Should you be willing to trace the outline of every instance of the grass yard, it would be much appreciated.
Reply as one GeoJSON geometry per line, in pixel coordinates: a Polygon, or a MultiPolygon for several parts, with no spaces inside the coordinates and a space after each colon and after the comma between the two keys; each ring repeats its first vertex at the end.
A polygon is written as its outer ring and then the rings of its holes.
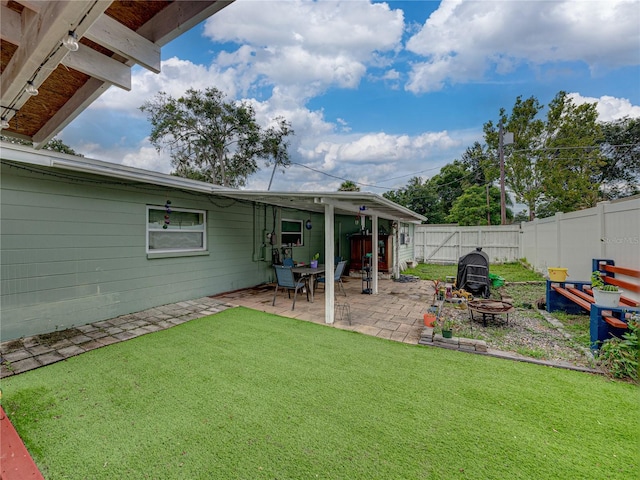
{"type": "Polygon", "coordinates": [[[638,470],[637,433],[640,429],[637,387],[598,376],[446,350],[403,344],[237,307],[218,314],[86,353],[74,358],[2,380],[3,405],[46,479],[262,479],[433,479],[632,478],[638,470]]]}
{"type": "MultiPolygon", "coordinates": [[[[490,273],[503,277],[508,282],[514,282],[537,281],[542,282],[545,280],[543,276],[524,266],[518,262],[498,264],[490,264],[489,269],[490,273]]],[[[438,279],[445,282],[446,276],[457,276],[457,264],[447,265],[429,264],[421,263],[415,267],[402,271],[406,274],[416,275],[423,279],[438,279]]]]}

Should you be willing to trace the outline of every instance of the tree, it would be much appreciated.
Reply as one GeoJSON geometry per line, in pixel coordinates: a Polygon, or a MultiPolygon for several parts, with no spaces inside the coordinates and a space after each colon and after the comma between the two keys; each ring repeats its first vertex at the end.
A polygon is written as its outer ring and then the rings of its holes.
{"type": "Polygon", "coordinates": [[[497,166],[500,121],[506,131],[514,133],[515,143],[505,148],[505,184],[516,195],[516,200],[528,206],[530,220],[541,214],[549,215],[559,211],[570,211],[593,206],[599,200],[597,175],[603,163],[603,158],[596,147],[601,136],[601,129],[597,121],[597,112],[594,103],[576,106],[562,90],[549,104],[546,120],[536,118],[543,107],[534,96],[524,100],[518,97],[509,116],[501,108],[497,127],[491,121],[484,124],[485,140],[497,166]]]}
{"type": "MultiPolygon", "coordinates": [[[[488,225],[487,213],[489,213],[491,221],[491,225],[497,225],[501,223],[500,189],[494,186],[489,186],[489,205],[487,205],[487,192],[485,187],[475,185],[466,189],[464,193],[456,199],[446,220],[450,223],[457,223],[464,226],[488,225]]],[[[507,208],[506,213],[509,220],[513,219],[513,214],[511,210],[507,208]]],[[[511,200],[507,198],[506,205],[511,205],[511,200]]]]}
{"type": "Polygon", "coordinates": [[[343,182],[342,183],[339,188],[338,191],[353,191],[358,192],[360,191],[360,187],[356,185],[353,181],[347,180],[343,182]]]}
{"type": "Polygon", "coordinates": [[[605,162],[598,146],[598,142],[602,137],[601,127],[597,122],[596,103],[576,106],[567,96],[565,92],[559,92],[550,104],[543,133],[544,149],[538,161],[544,195],[543,205],[546,213],[567,212],[595,206],[599,198],[599,183],[595,180],[605,162]]]}
{"type": "Polygon", "coordinates": [[[454,160],[453,163],[444,166],[437,175],[433,176],[430,182],[431,186],[436,190],[441,202],[440,208],[445,215],[449,212],[454,202],[459,196],[463,194],[465,189],[472,185],[472,175],[467,165],[459,160],[454,160]]]}
{"type": "Polygon", "coordinates": [[[409,180],[407,186],[394,191],[393,190],[383,193],[384,197],[428,218],[428,223],[444,223],[444,213],[442,209],[442,202],[437,190],[434,186],[433,179],[424,181],[419,177],[414,177],[409,180]]]}
{"type": "Polygon", "coordinates": [[[84,155],[78,153],[69,146],[64,143],[63,141],[56,138],[53,138],[44,145],[43,149],[77,156],[84,157],[84,155]]]}
{"type": "Polygon", "coordinates": [[[477,143],[472,147],[467,149],[462,158],[444,166],[437,175],[425,181],[418,177],[413,177],[406,187],[393,191],[385,192],[383,196],[395,202],[427,217],[429,224],[447,223],[447,215],[450,211],[455,200],[463,194],[466,189],[474,185],[485,185],[485,172],[486,156],[481,145],[477,143]]]}
{"type": "Polygon", "coordinates": [[[258,125],[253,107],[247,102],[230,102],[225,100],[225,95],[215,88],[207,88],[204,92],[190,89],[181,97],[176,99],[163,92],[158,93],[153,99],[144,103],[139,109],[146,113],[152,126],[150,141],[157,149],[168,148],[175,168],[175,174],[191,178],[206,179],[210,183],[234,187],[244,186],[248,177],[258,170],[257,159],[265,159],[267,166],[274,162],[274,170],[279,166],[285,168],[290,164],[286,137],[293,134],[290,123],[280,116],[273,120],[273,124],[265,129],[258,125]]]}
{"type": "Polygon", "coordinates": [[[541,144],[541,135],[544,128],[544,121],[535,118],[543,107],[534,96],[523,101],[522,97],[518,96],[513,107],[511,114],[507,115],[504,109],[500,109],[500,119],[497,126],[491,121],[484,124],[485,141],[494,160],[492,164],[492,179],[498,178],[499,172],[498,152],[499,144],[499,126],[501,121],[504,131],[514,133],[514,144],[507,148],[509,153],[505,157],[505,184],[515,195],[517,201],[528,206],[530,220],[533,220],[535,213],[543,192],[539,160],[538,155],[541,144]]]}
{"type": "MultiPolygon", "coordinates": [[[[80,157],[84,157],[85,156],[73,150],[70,146],[66,145],[63,141],[58,139],[54,137],[54,138],[48,141],[43,147],[43,149],[51,151],[56,151],[62,153],[73,155],[80,157]]],[[[0,140],[10,143],[19,145],[23,145],[31,147],[33,146],[33,142],[16,137],[0,135],[0,140]]]]}
{"type": "Polygon", "coordinates": [[[604,163],[595,181],[602,184],[601,192],[605,199],[612,199],[625,197],[640,193],[640,118],[624,118],[624,119],[607,122],[601,124],[603,139],[599,146],[604,158],[604,163]]]}

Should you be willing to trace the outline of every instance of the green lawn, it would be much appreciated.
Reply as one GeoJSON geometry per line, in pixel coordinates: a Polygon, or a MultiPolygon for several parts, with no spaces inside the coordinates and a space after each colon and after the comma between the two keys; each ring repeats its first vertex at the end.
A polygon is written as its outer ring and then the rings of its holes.
{"type": "Polygon", "coordinates": [[[524,479],[631,478],[638,469],[637,435],[640,430],[637,387],[592,375],[446,350],[403,344],[241,308],[237,308],[101,349],[2,381],[3,405],[47,479],[263,479],[449,479],[524,479]]]}
{"type": "MultiPolygon", "coordinates": [[[[490,273],[503,277],[508,282],[539,281],[541,282],[545,280],[543,276],[517,262],[498,264],[490,264],[489,269],[490,273]]],[[[437,279],[445,282],[446,276],[451,276],[456,277],[457,273],[458,265],[442,265],[436,264],[420,263],[415,267],[404,270],[403,273],[414,275],[426,280],[437,279]]]]}

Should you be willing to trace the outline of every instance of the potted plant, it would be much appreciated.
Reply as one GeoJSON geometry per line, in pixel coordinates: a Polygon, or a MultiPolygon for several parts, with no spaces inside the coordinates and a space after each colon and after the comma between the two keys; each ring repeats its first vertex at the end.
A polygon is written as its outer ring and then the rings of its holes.
{"type": "Polygon", "coordinates": [[[600,306],[612,308],[618,307],[619,305],[620,298],[623,292],[617,286],[613,285],[605,284],[599,271],[593,271],[591,278],[591,285],[595,303],[600,306]]]}
{"type": "Polygon", "coordinates": [[[443,321],[442,326],[442,336],[445,338],[452,338],[453,334],[453,327],[454,323],[452,320],[448,319],[443,321]]]}
{"type": "Polygon", "coordinates": [[[312,259],[310,263],[311,268],[317,268],[318,266],[318,262],[320,255],[321,254],[317,253],[312,257],[312,259]]]}

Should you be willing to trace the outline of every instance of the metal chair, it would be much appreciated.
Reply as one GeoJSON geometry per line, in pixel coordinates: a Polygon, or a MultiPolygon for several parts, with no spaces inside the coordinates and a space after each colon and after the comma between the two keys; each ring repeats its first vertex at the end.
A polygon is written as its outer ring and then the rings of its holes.
{"type": "Polygon", "coordinates": [[[293,259],[289,257],[283,260],[283,265],[287,267],[294,267],[295,264],[293,259]]]}
{"type": "MultiPolygon", "coordinates": [[[[345,268],[347,261],[339,261],[335,269],[334,277],[334,281],[340,286],[345,297],[347,296],[343,283],[341,278],[345,268]]],[[[320,284],[320,283],[324,285],[326,281],[326,276],[321,277],[317,278],[317,283],[320,284]]]]}
{"type": "MultiPolygon", "coordinates": [[[[295,279],[291,268],[283,265],[274,265],[276,276],[276,286],[272,306],[275,306],[278,289],[280,287],[286,289],[290,299],[290,291],[294,289],[294,297],[292,306],[292,310],[294,310],[298,290],[303,288],[307,287],[307,282],[305,277],[298,280],[295,279]]],[[[309,300],[309,289],[306,288],[307,300],[309,300]]]]}

